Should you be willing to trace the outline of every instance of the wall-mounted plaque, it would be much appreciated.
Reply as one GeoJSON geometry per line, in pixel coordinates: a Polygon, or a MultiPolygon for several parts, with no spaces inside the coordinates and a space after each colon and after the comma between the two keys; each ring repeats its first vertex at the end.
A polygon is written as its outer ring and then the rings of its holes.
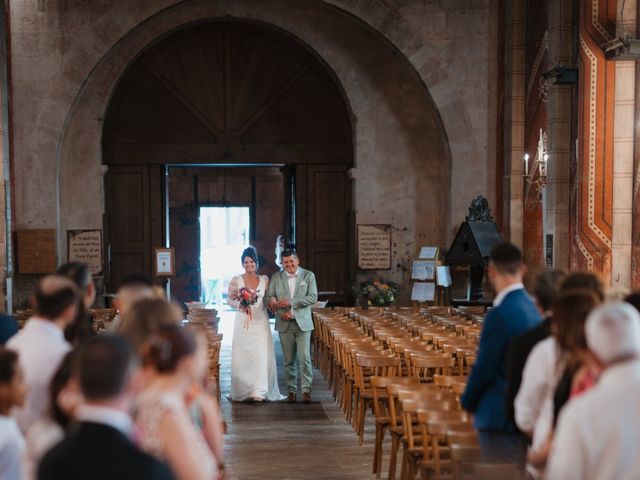
{"type": "Polygon", "coordinates": [[[414,282],[411,297],[411,301],[424,302],[430,302],[434,301],[435,293],[435,284],[431,282],[414,282]]]}
{"type": "Polygon", "coordinates": [[[386,270],[391,269],[391,225],[357,225],[357,234],[358,268],[366,270],[386,270]]]}
{"type": "Polygon", "coordinates": [[[102,273],[103,264],[102,249],[102,230],[69,230],[67,233],[67,257],[69,262],[79,262],[87,264],[92,275],[98,275],[102,273]]]}
{"type": "Polygon", "coordinates": [[[167,276],[167,277],[175,275],[175,256],[173,248],[156,248],[154,251],[154,275],[157,276],[167,276]]]}
{"type": "Polygon", "coordinates": [[[412,273],[411,278],[415,280],[435,280],[435,270],[436,268],[435,261],[429,261],[419,260],[413,262],[412,273]]]}

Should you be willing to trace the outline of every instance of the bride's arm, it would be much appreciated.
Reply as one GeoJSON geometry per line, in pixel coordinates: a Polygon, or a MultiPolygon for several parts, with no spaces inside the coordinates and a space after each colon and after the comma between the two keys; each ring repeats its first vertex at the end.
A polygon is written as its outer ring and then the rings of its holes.
{"type": "Polygon", "coordinates": [[[238,281],[238,277],[236,276],[232,278],[232,279],[229,285],[227,300],[228,305],[234,309],[239,310],[240,308],[240,301],[238,300],[239,288],[238,281]]]}

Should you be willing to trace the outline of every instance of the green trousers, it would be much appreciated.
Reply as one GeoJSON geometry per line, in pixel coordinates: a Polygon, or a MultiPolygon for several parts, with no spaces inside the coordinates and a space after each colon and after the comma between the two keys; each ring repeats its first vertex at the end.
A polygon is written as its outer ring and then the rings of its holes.
{"type": "Polygon", "coordinates": [[[313,377],[312,365],[310,347],[311,331],[302,331],[296,321],[291,321],[287,330],[283,332],[278,332],[283,353],[285,373],[288,392],[297,392],[297,371],[296,358],[300,366],[301,374],[301,385],[303,393],[310,393],[313,377]]]}

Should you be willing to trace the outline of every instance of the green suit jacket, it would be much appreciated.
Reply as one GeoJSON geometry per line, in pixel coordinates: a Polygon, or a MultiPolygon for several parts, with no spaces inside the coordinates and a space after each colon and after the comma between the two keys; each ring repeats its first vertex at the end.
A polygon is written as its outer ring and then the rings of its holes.
{"type": "MultiPolygon", "coordinates": [[[[306,269],[299,268],[294,298],[290,298],[287,273],[283,270],[272,275],[264,300],[267,309],[272,298],[277,300],[286,299],[290,301],[294,314],[295,320],[302,331],[313,331],[313,322],[311,308],[317,301],[318,295],[316,281],[314,274],[306,269]]],[[[282,333],[288,329],[290,321],[281,319],[282,314],[289,310],[283,307],[276,312],[275,330],[282,333]]]]}

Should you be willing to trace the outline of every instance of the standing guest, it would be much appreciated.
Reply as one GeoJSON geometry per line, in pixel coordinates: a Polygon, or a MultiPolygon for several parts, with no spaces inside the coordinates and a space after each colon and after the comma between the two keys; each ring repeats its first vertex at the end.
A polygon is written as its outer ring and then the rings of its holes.
{"type": "Polygon", "coordinates": [[[551,454],[546,478],[550,480],[571,480],[637,479],[640,471],[640,457],[637,453],[637,446],[640,441],[640,313],[630,305],[620,301],[595,308],[587,319],[585,328],[587,343],[591,352],[604,369],[598,384],[583,395],[571,401],[561,413],[551,454]]]}
{"type": "Polygon", "coordinates": [[[157,373],[138,398],[136,404],[136,420],[140,433],[141,446],[144,450],[167,463],[179,480],[211,480],[218,478],[218,467],[217,462],[202,433],[192,422],[186,401],[189,392],[195,382],[201,379],[208,366],[206,353],[198,349],[195,337],[187,328],[176,326],[168,326],[160,329],[149,338],[144,359],[155,367],[157,373]]]}
{"type": "Polygon", "coordinates": [[[507,391],[506,402],[507,410],[510,420],[515,423],[514,401],[520,387],[524,367],[528,357],[535,345],[551,335],[551,319],[552,315],[551,308],[552,304],[560,290],[561,284],[565,277],[564,272],[558,270],[541,272],[536,276],[532,290],[534,300],[543,320],[539,325],[516,337],[511,341],[507,354],[507,391]]]}
{"type": "Polygon", "coordinates": [[[116,330],[117,333],[127,338],[132,344],[134,348],[139,352],[149,337],[149,336],[157,332],[161,327],[166,326],[178,325],[182,318],[182,312],[175,306],[163,299],[159,298],[142,298],[129,307],[123,316],[116,330]]]}
{"type": "Polygon", "coordinates": [[[62,359],[71,347],[64,337],[64,330],[75,320],[78,306],[79,293],[74,283],[68,278],[57,275],[50,275],[42,279],[36,288],[34,296],[35,316],[29,319],[23,329],[8,341],[7,347],[17,352],[29,391],[25,406],[15,410],[14,415],[22,431],[26,433],[31,425],[45,413],[49,404],[49,384],[62,359]]]}
{"type": "Polygon", "coordinates": [[[311,307],[316,303],[318,296],[315,275],[311,272],[299,267],[299,260],[295,251],[291,249],[285,249],[282,253],[282,261],[284,270],[276,273],[272,276],[264,300],[265,305],[276,314],[275,328],[279,333],[281,346],[283,351],[285,371],[289,402],[296,402],[297,380],[296,355],[301,371],[301,387],[303,394],[303,403],[311,402],[311,390],[313,375],[310,348],[310,342],[313,325],[311,307]]]}
{"type": "Polygon", "coordinates": [[[78,262],[71,262],[61,265],[58,269],[57,274],[70,278],[76,285],[82,296],[74,322],[69,326],[65,332],[65,337],[71,344],[78,344],[93,336],[93,319],[90,310],[94,303],[96,298],[96,290],[90,270],[86,264],[78,262]]]}
{"type": "Polygon", "coordinates": [[[131,441],[133,426],[129,413],[139,389],[137,372],[138,361],[129,343],[122,337],[105,334],[90,339],[78,352],[77,366],[80,387],[84,402],[77,412],[78,423],[71,429],[65,439],[45,455],[38,469],[38,480],[79,480],[83,479],[102,480],[135,480],[139,479],[166,480],[174,478],[169,469],[154,458],[138,450],[131,441]]]}
{"type": "MultiPolygon", "coordinates": [[[[552,335],[536,345],[531,352],[526,362],[522,377],[522,382],[514,403],[517,426],[531,439],[531,444],[527,469],[534,478],[541,476],[551,442],[554,411],[554,392],[565,367],[565,358],[560,354],[557,339],[558,331],[557,324],[566,320],[564,312],[576,313],[571,303],[565,308],[557,301],[554,308],[560,317],[552,315],[552,335]]],[[[576,309],[583,311],[583,320],[593,305],[594,296],[598,304],[604,299],[604,287],[595,275],[587,272],[576,272],[568,275],[560,286],[561,295],[577,292],[578,296],[567,297],[566,301],[573,299],[576,309]],[[581,309],[584,305],[588,306],[586,310],[581,309]]]]}
{"type": "Polygon", "coordinates": [[[483,328],[476,362],[469,378],[466,389],[461,399],[462,407],[473,414],[475,425],[479,432],[480,447],[485,461],[512,461],[523,460],[524,446],[513,422],[509,419],[505,405],[506,387],[506,355],[510,341],[516,336],[538,325],[541,319],[540,314],[534,302],[524,289],[522,280],[525,269],[522,260],[522,253],[516,246],[508,242],[503,242],[496,245],[491,251],[488,270],[489,280],[497,294],[493,303],[494,307],[486,316],[483,328]]]}
{"type": "Polygon", "coordinates": [[[18,324],[16,320],[13,316],[5,314],[0,314],[0,345],[4,345],[10,338],[18,332],[18,324]]]}
{"type": "Polygon", "coordinates": [[[129,308],[130,308],[138,301],[147,298],[152,298],[156,297],[151,279],[144,274],[130,274],[121,281],[116,294],[113,305],[117,312],[117,316],[114,320],[111,329],[116,332],[119,324],[129,308]]]}
{"type": "Polygon", "coordinates": [[[9,415],[12,408],[23,406],[26,395],[26,388],[18,359],[18,353],[5,349],[0,349],[0,479],[7,480],[20,480],[24,477],[22,463],[24,448],[24,438],[14,418],[9,415]]]}
{"type": "Polygon", "coordinates": [[[66,354],[57,370],[53,376],[49,389],[50,399],[50,404],[48,413],[36,421],[29,429],[26,436],[25,475],[26,480],[35,479],[38,465],[43,456],[54,446],[62,440],[69,429],[76,412],[82,401],[75,367],[77,351],[72,350],[66,354]]]}

